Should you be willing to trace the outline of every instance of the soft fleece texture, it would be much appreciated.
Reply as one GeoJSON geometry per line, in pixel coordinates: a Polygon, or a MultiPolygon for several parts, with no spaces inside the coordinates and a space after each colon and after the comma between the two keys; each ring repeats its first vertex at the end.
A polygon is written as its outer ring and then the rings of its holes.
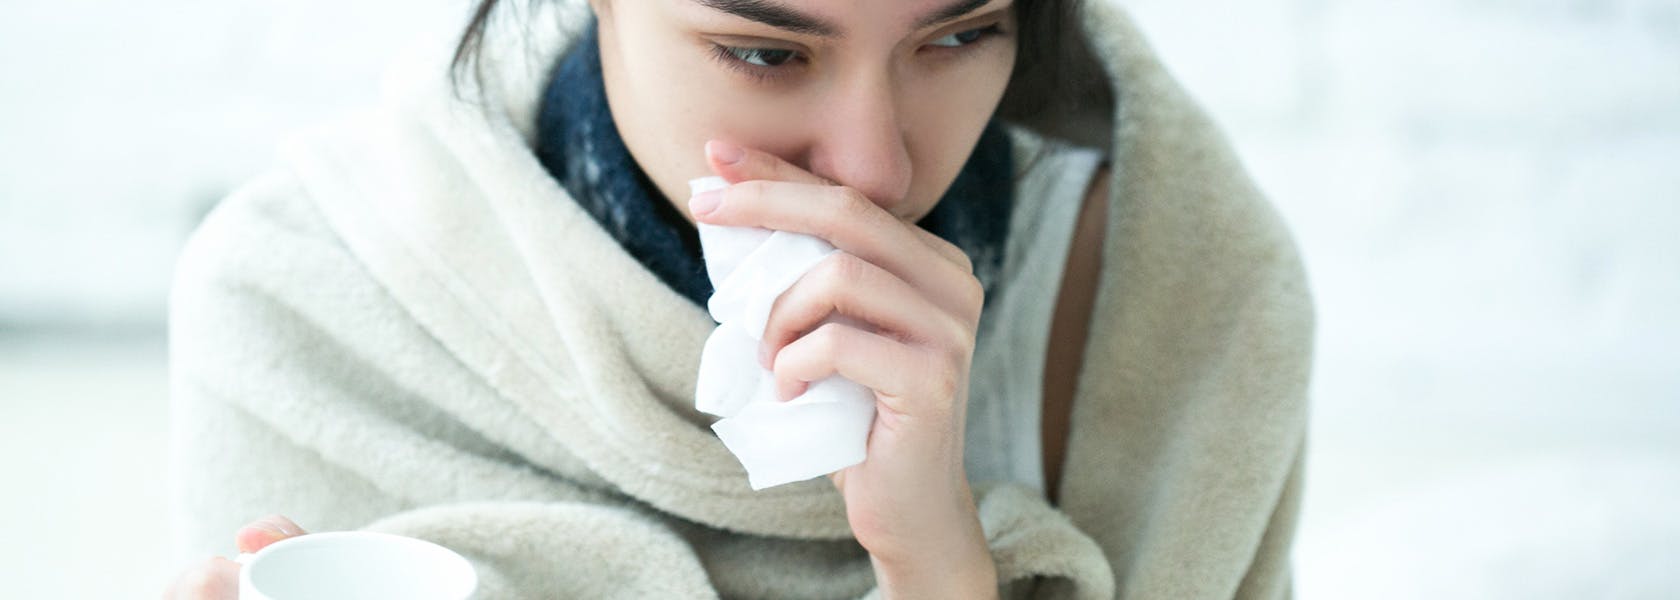
{"type": "MultiPolygon", "coordinates": [[[[482,83],[460,100],[449,89],[443,45],[393,71],[379,107],[287,143],[278,166],[231,196],[196,231],[181,257],[171,299],[174,516],[180,558],[230,553],[234,528],[263,513],[283,512],[314,531],[365,527],[433,539],[470,556],[483,578],[481,598],[852,597],[875,594],[868,558],[850,537],[841,498],[824,478],[753,493],[743,472],[690,406],[701,345],[714,324],[703,311],[640,266],[569,198],[531,154],[534,115],[548,67],[588,17],[585,2],[571,0],[496,21],[482,83]]],[[[1119,98],[1110,118],[1112,171],[1103,263],[1057,508],[1017,485],[977,487],[980,515],[1006,595],[1048,598],[1276,598],[1290,595],[1289,551],[1299,509],[1313,315],[1298,253],[1283,223],[1251,182],[1219,131],[1172,80],[1116,3],[1092,1],[1082,17],[1119,98]]]]}

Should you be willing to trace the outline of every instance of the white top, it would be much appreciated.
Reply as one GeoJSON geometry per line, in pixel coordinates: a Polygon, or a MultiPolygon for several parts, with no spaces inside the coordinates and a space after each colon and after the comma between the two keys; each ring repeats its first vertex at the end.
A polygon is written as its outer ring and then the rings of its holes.
{"type": "Polygon", "coordinates": [[[998,287],[981,315],[971,373],[964,457],[966,471],[971,482],[989,481],[1018,483],[1045,495],[1045,486],[1040,437],[1044,364],[1049,340],[1050,327],[1075,224],[1091,179],[1102,160],[1101,152],[1012,130],[1017,142],[1016,169],[1028,165],[1041,143],[1045,151],[1017,181],[1015,203],[998,287]]]}

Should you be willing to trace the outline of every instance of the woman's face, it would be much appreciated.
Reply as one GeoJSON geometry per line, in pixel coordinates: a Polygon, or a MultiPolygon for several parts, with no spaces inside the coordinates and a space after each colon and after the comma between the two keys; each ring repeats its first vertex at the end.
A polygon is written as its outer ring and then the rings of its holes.
{"type": "Polygon", "coordinates": [[[856,189],[902,220],[913,223],[929,212],[959,172],[1000,100],[1014,64],[1016,37],[1010,0],[591,0],[599,22],[603,74],[610,108],[629,151],[656,185],[692,223],[686,204],[688,179],[712,174],[705,161],[704,142],[716,138],[772,153],[819,176],[856,189]]]}

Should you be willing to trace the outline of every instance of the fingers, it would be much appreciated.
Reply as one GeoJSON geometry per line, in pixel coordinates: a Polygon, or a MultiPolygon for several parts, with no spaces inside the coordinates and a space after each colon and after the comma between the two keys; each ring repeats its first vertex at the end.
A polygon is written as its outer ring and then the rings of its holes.
{"type": "Polygon", "coordinates": [[[831,181],[785,161],[773,154],[719,140],[709,140],[705,146],[705,152],[709,165],[715,173],[731,183],[758,179],[822,185],[835,185],[831,181]]]}
{"type": "MultiPolygon", "coordinates": [[[[171,582],[163,597],[170,600],[237,599],[240,563],[221,557],[213,557],[197,564],[183,572],[171,582]]],[[[254,553],[275,542],[292,537],[304,535],[305,531],[293,521],[281,515],[269,515],[242,526],[235,534],[236,547],[240,553],[254,553]]]]}
{"type": "Polygon", "coordinates": [[[804,392],[806,384],[837,373],[877,392],[890,407],[902,397],[953,397],[957,390],[956,373],[965,373],[968,366],[955,364],[961,349],[972,351],[972,332],[982,310],[983,292],[968,256],[960,248],[888,212],[854,189],[840,186],[769,153],[714,139],[705,146],[710,169],[734,185],[726,189],[698,195],[689,202],[695,220],[716,225],[754,227],[802,233],[821,238],[843,251],[820,264],[775,301],[767,325],[760,359],[775,372],[779,396],[787,400],[804,392]],[[875,328],[860,328],[825,322],[833,312],[870,323],[875,328]]]}
{"type": "Polygon", "coordinates": [[[808,234],[824,239],[842,251],[879,266],[927,294],[934,302],[952,314],[971,321],[977,321],[981,302],[980,287],[965,256],[958,262],[924,242],[914,225],[903,223],[849,187],[751,179],[722,190],[704,193],[691,200],[691,207],[703,200],[718,199],[717,205],[709,211],[694,211],[698,220],[715,225],[757,227],[808,234]]]}
{"type": "MultiPolygon", "coordinates": [[[[891,236],[887,241],[905,245],[908,240],[915,240],[966,276],[974,276],[974,267],[966,252],[940,237],[899,219],[859,193],[769,153],[719,139],[709,139],[706,144],[706,161],[713,171],[730,183],[757,182],[799,183],[805,187],[833,188],[822,196],[829,199],[827,210],[821,214],[799,220],[777,216],[801,212],[807,205],[802,202],[764,202],[764,193],[750,193],[753,202],[723,215],[707,215],[709,224],[791,230],[820,237],[848,252],[881,265],[879,252],[866,252],[855,245],[843,245],[835,239],[838,230],[891,228],[905,233],[891,236]],[[850,215],[860,217],[857,222],[843,222],[838,219],[850,215]],[[769,215],[753,208],[768,208],[769,215]],[[801,229],[793,229],[797,224],[809,225],[801,229]]],[[[902,270],[888,268],[913,284],[918,284],[902,270]]],[[[700,221],[702,210],[695,210],[690,202],[690,214],[700,221]]],[[[706,193],[721,198],[723,193],[706,193]]],[[[920,260],[906,257],[907,262],[920,260]]]]}
{"type": "Polygon", "coordinates": [[[946,361],[941,352],[930,348],[914,347],[870,332],[830,322],[784,347],[777,355],[772,369],[779,395],[784,400],[801,394],[808,383],[837,374],[874,391],[886,407],[900,414],[927,415],[929,410],[948,411],[953,407],[959,387],[953,376],[961,371],[946,361]],[[943,400],[937,404],[913,406],[906,401],[910,398],[943,400]]]}
{"type": "Polygon", "coordinates": [[[239,564],[226,558],[214,557],[199,563],[184,571],[173,580],[165,591],[163,597],[167,600],[208,600],[221,599],[234,600],[238,595],[239,564]]]}
{"type": "Polygon", "coordinates": [[[235,534],[237,550],[244,553],[254,553],[275,542],[307,533],[299,526],[282,515],[270,515],[258,519],[241,527],[235,534]]]}
{"type": "Polygon", "coordinates": [[[925,244],[953,264],[958,265],[962,271],[972,274],[974,270],[971,258],[958,246],[918,226],[912,226],[908,228],[925,244]]]}
{"type": "MultiPolygon", "coordinates": [[[[704,147],[709,167],[716,173],[732,184],[753,180],[783,181],[835,187],[836,182],[789,163],[774,154],[720,140],[709,140],[704,147]]],[[[970,260],[962,250],[949,242],[921,228],[912,226],[918,238],[953,264],[966,265],[970,260]]],[[[964,269],[972,272],[971,266],[964,269]]]]}
{"type": "MultiPolygon", "coordinates": [[[[962,327],[905,282],[875,265],[844,252],[832,254],[807,272],[774,302],[763,336],[763,357],[772,357],[785,345],[821,325],[831,313],[838,313],[872,325],[883,332],[908,343],[947,346],[962,344],[962,327]]],[[[767,359],[764,365],[768,369],[773,363],[767,359]]]]}

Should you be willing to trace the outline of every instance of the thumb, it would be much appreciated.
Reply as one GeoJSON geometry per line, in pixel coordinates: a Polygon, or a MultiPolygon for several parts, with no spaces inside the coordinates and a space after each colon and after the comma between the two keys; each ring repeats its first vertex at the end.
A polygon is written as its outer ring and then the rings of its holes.
{"type": "Polygon", "coordinates": [[[742,146],[726,141],[713,139],[706,142],[705,149],[708,166],[717,174],[732,184],[750,180],[763,180],[822,185],[836,185],[833,181],[811,173],[770,153],[742,146]]]}
{"type": "Polygon", "coordinates": [[[269,515],[247,524],[240,528],[236,534],[236,547],[240,553],[254,553],[275,542],[307,533],[299,526],[282,515],[269,515]]]}

